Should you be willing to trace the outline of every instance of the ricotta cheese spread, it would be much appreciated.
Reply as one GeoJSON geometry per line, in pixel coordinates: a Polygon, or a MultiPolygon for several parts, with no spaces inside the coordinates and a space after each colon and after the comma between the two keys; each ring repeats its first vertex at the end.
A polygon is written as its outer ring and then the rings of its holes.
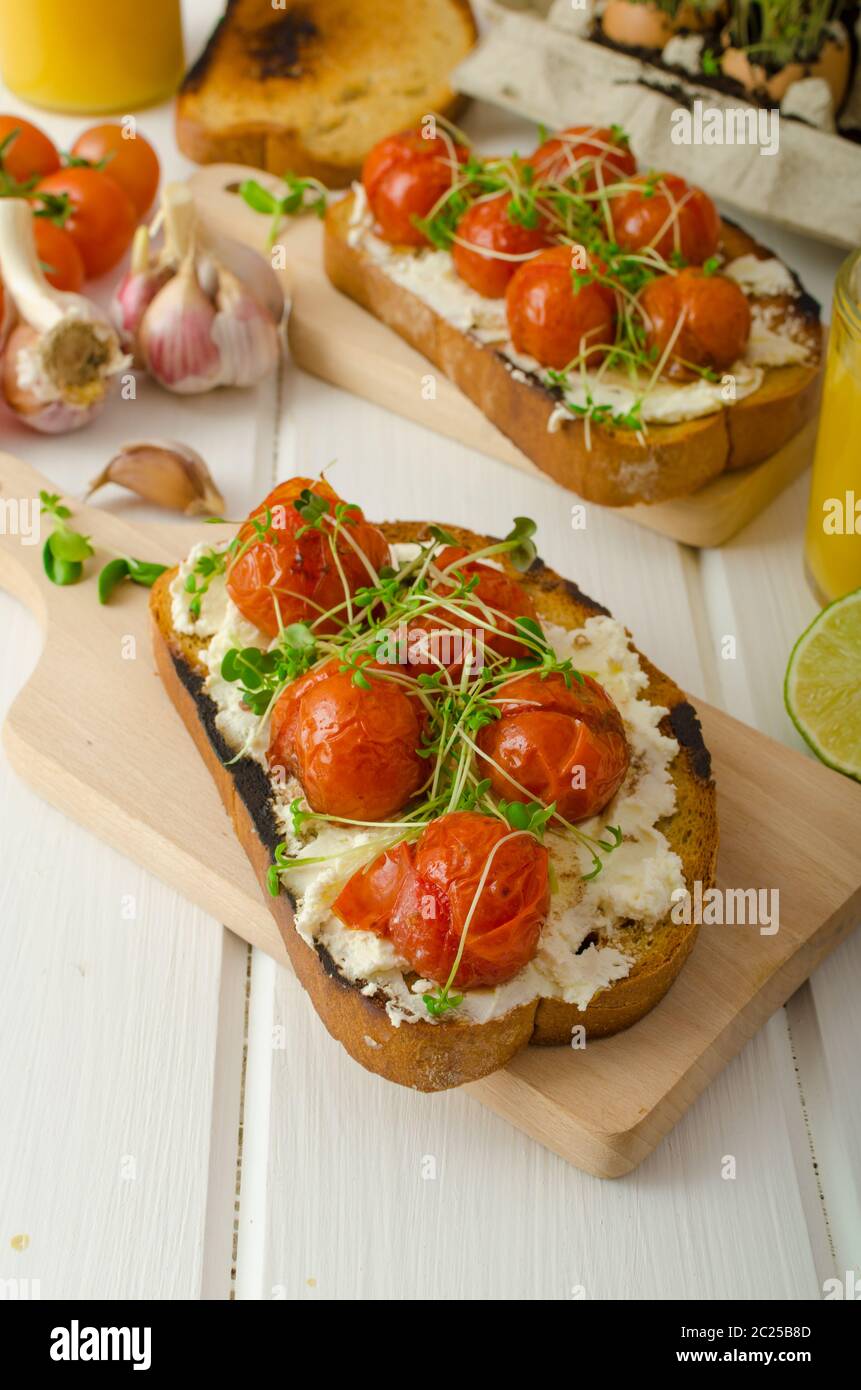
{"type": "MultiPolygon", "coordinates": [[[[744,357],[730,367],[727,375],[733,379],[731,395],[724,380],[710,381],[704,378],[680,383],[659,381],[650,386],[646,378],[604,368],[578,376],[550,415],[547,428],[554,434],[589,403],[610,406],[614,414],[627,414],[640,399],[640,417],[646,425],[678,423],[712,414],[754,393],[763,384],[763,367],[785,365],[809,360],[809,345],[793,339],[790,325],[785,322],[767,331],[752,332],[744,357]]],[[[537,360],[516,351],[509,338],[505,299],[489,299],[477,293],[460,278],[448,251],[429,249],[414,252],[399,250],[373,234],[373,220],[362,183],[354,183],[348,243],[362,248],[392,281],[402,287],[455,327],[500,351],[511,365],[512,378],[521,382],[529,375],[549,386],[556,386],[537,360]]],[[[721,268],[749,296],[799,295],[798,288],[788,268],[776,257],[761,260],[745,254],[721,268]]]]}
{"type": "MultiPolygon", "coordinates": [[[[657,825],[675,809],[675,792],[669,769],[679,745],[658,728],[665,711],[643,698],[648,679],[622,625],[610,617],[594,616],[575,632],[545,621],[542,629],[557,655],[600,680],[615,701],[624,722],[632,759],[623,787],[602,814],[580,827],[596,838],[608,824],[619,825],[624,841],[606,857],[599,877],[585,882],[582,876],[592,866],[589,854],[576,842],[548,832],[545,838],[553,871],[550,908],[535,957],[513,979],[497,987],[467,990],[455,1016],[481,1023],[540,997],[560,998],[584,1011],[596,992],[628,974],[632,963],[620,927],[629,920],[656,924],[670,911],[675,890],[685,887],[681,863],[657,825]]],[[[369,995],[381,995],[392,1024],[431,1022],[421,996],[431,988],[428,980],[408,982],[409,966],[385,937],[344,926],[332,913],[331,906],[347,879],[400,837],[384,823],[371,830],[329,825],[296,835],[289,806],[303,792],[298,781],[272,782],[273,810],[291,856],[321,861],[290,871],[285,880],[296,905],[295,928],[310,946],[324,946],[341,973],[369,995]]],[[[170,586],[175,629],[206,639],[201,654],[209,671],[204,687],[217,707],[216,724],[229,746],[265,765],[269,723],[243,707],[237,686],[220,678],[222,656],[233,646],[271,646],[266,636],[247,622],[227,595],[223,575],[213,577],[197,618],[191,616],[185,582],[204,546],[194,547],[170,586]]],[[[392,564],[406,563],[417,554],[417,545],[392,546],[392,564]]]]}

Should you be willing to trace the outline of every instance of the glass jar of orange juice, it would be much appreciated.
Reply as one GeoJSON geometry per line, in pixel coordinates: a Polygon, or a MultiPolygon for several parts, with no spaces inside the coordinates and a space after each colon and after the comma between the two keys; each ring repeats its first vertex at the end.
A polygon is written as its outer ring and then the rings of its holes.
{"type": "Polygon", "coordinates": [[[180,0],[0,0],[0,67],[6,85],[27,102],[61,111],[94,113],[128,111],[165,99],[175,90],[184,72],[180,0]]]}
{"type": "Polygon", "coordinates": [[[829,602],[861,587],[861,249],[852,253],[842,265],[836,279],[821,412],[813,470],[806,535],[805,556],[807,574],[820,602],[829,602]]]}

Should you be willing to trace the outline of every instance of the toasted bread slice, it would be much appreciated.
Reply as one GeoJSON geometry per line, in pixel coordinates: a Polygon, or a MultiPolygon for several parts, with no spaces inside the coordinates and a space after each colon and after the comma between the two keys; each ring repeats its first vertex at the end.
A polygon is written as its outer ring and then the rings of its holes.
{"type": "Polygon", "coordinates": [[[251,164],[282,176],[286,172],[317,177],[331,187],[341,187],[356,176],[371,146],[394,130],[414,126],[429,112],[455,114],[460,103],[449,84],[449,73],[466,56],[475,41],[476,30],[468,0],[287,0],[276,8],[267,0],[229,0],[226,12],[180,89],[176,109],[177,140],[182,152],[201,164],[222,161],[251,164]]]}
{"type": "MultiPolygon", "coordinates": [[[[633,1024],[655,1006],[672,984],[694,944],[697,926],[678,925],[667,919],[653,927],[630,921],[613,940],[633,962],[630,973],[596,994],[585,1010],[559,1000],[535,999],[485,1023],[465,1022],[453,1017],[393,1026],[381,996],[362,994],[360,985],[343,977],[322,945],[312,949],[295,931],[291,904],[286,892],[273,899],[266,891],[266,878],[280,834],[273,811],[270,785],[262,766],[248,757],[227,767],[234,754],[215,725],[216,706],[203,689],[208,668],[200,661],[202,641],[176,632],[172,626],[170,586],[176,570],[161,575],[151,594],[155,661],[167,690],[211,772],[281,932],[293,966],[326,1027],[363,1066],[395,1082],[424,1091],[443,1090],[486,1075],[504,1065],[524,1044],[569,1044],[574,1026],[582,1024],[588,1037],[603,1037],[633,1024]]],[[[713,885],[718,839],[715,797],[709,758],[694,709],[674,682],[640,657],[649,681],[644,698],[668,711],[660,723],[661,732],[676,739],[680,747],[670,769],[676,792],[676,811],[657,825],[681,860],[689,891],[698,879],[707,887],[713,885]]],[[[606,610],[537,560],[526,575],[518,575],[543,619],[573,629],[606,610]]],[[[397,523],[382,526],[391,543],[427,538],[426,525],[397,523]]],[[[470,551],[491,542],[459,528],[446,528],[470,551]]]]}
{"type": "MultiPolygon", "coordinates": [[[[759,301],[763,308],[790,321],[793,336],[809,345],[810,364],[766,368],[762,385],[750,395],[714,413],[674,424],[649,424],[644,444],[631,429],[591,425],[588,439],[583,421],[571,418],[555,429],[549,428],[559,398],[535,376],[516,369],[501,351],[448,321],[417,296],[394,281],[350,234],[354,195],[332,204],[326,215],[324,250],[326,272],[334,285],[384,322],[439,368],[543,471],[587,500],[610,506],[657,502],[692,494],[726,470],[757,463],[774,454],[816,413],[821,385],[821,329],[817,303],[805,294],[759,301]]],[[[729,260],[749,253],[762,260],[773,255],[737,226],[725,221],[722,225],[722,248],[729,260]]]]}

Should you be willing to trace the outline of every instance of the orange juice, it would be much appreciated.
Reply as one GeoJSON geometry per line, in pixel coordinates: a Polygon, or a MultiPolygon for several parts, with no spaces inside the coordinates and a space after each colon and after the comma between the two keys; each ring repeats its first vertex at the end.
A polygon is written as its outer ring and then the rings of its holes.
{"type": "Polygon", "coordinates": [[[164,99],[176,89],[184,68],[179,0],[0,0],[0,66],[6,85],[25,101],[66,112],[125,112],[164,99]]]}
{"type": "Polygon", "coordinates": [[[861,250],[855,252],[843,263],[836,280],[830,336],[808,514],[805,553],[807,571],[820,602],[829,602],[861,587],[861,250]]]}

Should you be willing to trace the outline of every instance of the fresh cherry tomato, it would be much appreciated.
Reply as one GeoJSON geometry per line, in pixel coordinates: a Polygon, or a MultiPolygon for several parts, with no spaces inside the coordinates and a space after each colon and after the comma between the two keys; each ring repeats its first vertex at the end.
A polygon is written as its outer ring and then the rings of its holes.
{"type": "Polygon", "coordinates": [[[34,176],[43,177],[60,169],[60,156],[55,146],[48,136],[36,126],[18,116],[10,115],[0,115],[0,168],[18,183],[25,183],[34,176]]]}
{"type": "Polygon", "coordinates": [[[541,365],[561,370],[584,352],[588,367],[599,365],[615,335],[616,300],[612,289],[595,282],[576,285],[573,278],[574,267],[572,246],[555,246],[520,267],[510,281],[506,295],[508,326],[515,349],[536,359],[541,365]]]}
{"type": "Polygon", "coordinates": [[[690,367],[710,367],[721,371],[731,366],[743,353],[750,335],[751,321],[750,307],[744,293],[734,281],[720,274],[706,275],[700,268],[688,267],[676,275],[665,275],[648,282],[641,293],[639,303],[646,316],[648,343],[660,359],[675,334],[671,355],[665,370],[667,376],[688,377],[697,375],[690,367]]]}
{"type": "Polygon", "coordinates": [[[451,186],[455,171],[452,166],[452,149],[457,162],[463,162],[468,153],[463,147],[453,146],[439,135],[426,139],[418,129],[386,138],[371,150],[363,166],[362,179],[379,234],[386,241],[406,245],[419,246],[427,244],[427,237],[416,227],[414,218],[425,218],[451,186]]]}
{"type": "Polygon", "coordinates": [[[461,278],[478,293],[489,298],[504,297],[507,285],[523,260],[507,260],[505,256],[526,257],[548,246],[549,238],[543,225],[528,228],[512,220],[509,214],[511,198],[508,193],[473,204],[459,221],[456,230],[457,239],[452,248],[454,265],[461,278]]]}
{"type": "Polygon", "coordinates": [[[473,812],[454,812],[430,822],[415,846],[412,872],[405,876],[391,913],[389,934],[396,949],[421,976],[444,985],[453,967],[464,926],[468,923],[464,950],[454,981],[455,988],[495,986],[513,977],[534,956],[549,904],[548,856],[546,849],[527,833],[515,834],[498,818],[473,812]]]}
{"type": "Polygon", "coordinates": [[[227,591],[246,619],[272,638],[279,632],[279,615],[284,626],[300,621],[316,624],[317,632],[334,632],[346,622],[344,579],[351,595],[360,587],[372,584],[372,578],[362,559],[363,554],[376,572],[390,561],[387,542],[378,528],[367,522],[358,506],[349,510],[336,543],[338,566],[329,541],[334,529],[324,520],[322,529],[310,528],[294,504],[305,489],[329,504],[326,516],[332,518],[340,498],[326,481],[296,478],[277,486],[239,531],[240,546],[227,574],[227,591]],[[255,519],[266,533],[259,539],[255,537],[255,519]],[[272,519],[266,528],[267,509],[272,519]],[[335,609],[328,619],[320,618],[335,609]]]}
{"type": "Polygon", "coordinates": [[[122,125],[107,123],[89,128],[78,137],[72,147],[71,154],[76,158],[96,166],[105,161],[104,171],[125,190],[134,205],[139,218],[144,216],[151,206],[158,187],[160,172],[159,160],[151,144],[135,130],[127,133],[122,125]]]}
{"type": "Polygon", "coordinates": [[[138,221],[134,206],[127,194],[108,174],[90,168],[70,167],[39,180],[33,196],[67,197],[72,210],[64,225],[80,250],[88,278],[97,277],[114,267],[122,257],[131,241],[138,221]]]}
{"type": "Polygon", "coordinates": [[[62,291],[79,292],[85,280],[84,261],[77,246],[69,233],[46,218],[40,216],[33,219],[36,246],[39,260],[51,285],[62,291]]]}
{"type": "Polygon", "coordinates": [[[631,251],[652,247],[666,259],[676,253],[689,264],[701,265],[717,251],[720,239],[720,218],[714,203],[702,190],[689,185],[680,177],[670,174],[657,175],[638,175],[633,181],[638,186],[612,200],[611,211],[616,241],[624,250],[631,251]]]}
{"type": "Polygon", "coordinates": [[[352,876],[332,905],[333,912],[346,926],[356,929],[373,931],[381,935],[387,935],[392,911],[403,883],[412,870],[412,855],[410,846],[403,842],[380,855],[369,865],[352,876]]]}
{"type": "Polygon", "coordinates": [[[540,180],[561,183],[572,181],[579,192],[594,192],[598,187],[629,178],[636,172],[637,162],[624,136],[609,129],[575,125],[542,143],[527,160],[540,180]]]}
{"type": "Polygon", "coordinates": [[[630,755],[620,714],[606,691],[589,676],[568,686],[561,672],[544,677],[528,673],[505,684],[494,694],[493,702],[501,711],[499,719],[481,729],[477,741],[487,761],[483,768],[498,796],[526,802],[534,798],[548,806],[552,801],[563,818],[575,822],[598,814],[614,796],[627,773],[630,755]]]}
{"type": "Polygon", "coordinates": [[[299,778],[310,806],[319,813],[361,820],[381,820],[399,811],[424,781],[427,770],[417,751],[421,740],[421,708],[394,679],[367,666],[367,688],[354,683],[352,672],[326,669],[285,688],[273,711],[268,759],[270,768],[281,767],[299,778]]]}

